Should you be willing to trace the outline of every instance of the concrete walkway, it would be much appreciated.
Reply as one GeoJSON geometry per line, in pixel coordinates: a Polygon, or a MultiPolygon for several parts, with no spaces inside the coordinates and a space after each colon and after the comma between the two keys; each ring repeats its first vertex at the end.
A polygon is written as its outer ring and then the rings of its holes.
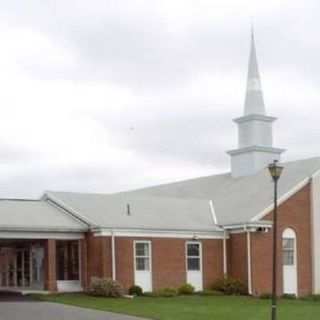
{"type": "Polygon", "coordinates": [[[22,296],[9,294],[10,295],[0,294],[0,320],[143,320],[140,318],[116,314],[108,312],[94,310],[48,302],[36,301],[30,299],[22,296]]]}

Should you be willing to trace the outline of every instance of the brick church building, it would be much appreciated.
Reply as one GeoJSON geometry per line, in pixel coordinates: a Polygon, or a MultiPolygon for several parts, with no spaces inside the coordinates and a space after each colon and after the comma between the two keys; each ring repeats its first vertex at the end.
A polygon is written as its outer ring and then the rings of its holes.
{"type": "MultiPolygon", "coordinates": [[[[226,275],[242,280],[247,286],[250,294],[255,295],[271,292],[272,263],[273,185],[266,166],[275,159],[279,160],[283,149],[274,148],[272,144],[272,124],[276,119],[266,115],[261,87],[254,42],[252,37],[244,114],[235,120],[238,127],[239,149],[228,151],[231,158],[231,172],[188,180],[115,194],[92,194],[57,192],[47,192],[38,200],[0,200],[0,289],[23,290],[42,290],[51,292],[78,291],[89,289],[91,276],[109,277],[118,281],[127,289],[134,284],[141,286],[144,291],[153,291],[169,286],[177,287],[187,282],[191,284],[198,290],[209,288],[214,281],[226,275]]],[[[320,292],[320,157],[283,163],[284,168],[279,183],[278,260],[278,289],[280,293],[288,293],[300,296],[320,292]]]]}

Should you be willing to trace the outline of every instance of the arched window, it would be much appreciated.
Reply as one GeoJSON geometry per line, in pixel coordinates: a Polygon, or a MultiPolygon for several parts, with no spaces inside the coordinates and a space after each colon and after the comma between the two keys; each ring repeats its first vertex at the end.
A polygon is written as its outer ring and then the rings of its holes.
{"type": "Polygon", "coordinates": [[[283,265],[286,266],[294,266],[296,263],[296,234],[294,230],[290,228],[288,228],[284,230],[283,235],[283,265]]]}

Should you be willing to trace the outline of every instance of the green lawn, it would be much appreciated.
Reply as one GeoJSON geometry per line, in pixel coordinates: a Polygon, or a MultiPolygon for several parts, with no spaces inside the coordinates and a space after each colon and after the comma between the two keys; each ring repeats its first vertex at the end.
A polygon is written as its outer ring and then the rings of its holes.
{"type": "MultiPolygon", "coordinates": [[[[58,295],[37,296],[39,299],[89,308],[139,316],[147,318],[163,320],[206,320],[210,319],[229,320],[270,320],[270,301],[266,300],[243,297],[189,296],[184,296],[172,298],[141,298],[125,299],[99,298],[88,296],[81,294],[56,294],[58,295]]],[[[316,302],[297,300],[281,300],[279,303],[279,320],[320,320],[320,302],[316,302]]]]}

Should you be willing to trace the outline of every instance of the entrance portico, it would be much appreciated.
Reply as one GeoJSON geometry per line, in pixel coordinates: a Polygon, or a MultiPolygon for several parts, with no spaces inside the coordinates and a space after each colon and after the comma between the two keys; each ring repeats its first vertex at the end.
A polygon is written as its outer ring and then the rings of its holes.
{"type": "Polygon", "coordinates": [[[43,201],[7,200],[0,200],[0,215],[5,218],[0,226],[0,290],[29,291],[47,291],[51,292],[62,291],[81,291],[81,271],[80,243],[87,228],[83,223],[66,212],[49,203],[43,201]]]}

